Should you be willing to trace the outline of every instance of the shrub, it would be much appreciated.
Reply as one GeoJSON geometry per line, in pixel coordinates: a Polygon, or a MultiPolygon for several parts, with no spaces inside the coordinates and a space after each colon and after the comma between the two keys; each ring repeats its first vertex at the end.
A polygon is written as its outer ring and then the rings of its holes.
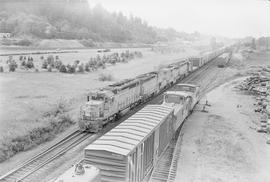
{"type": "Polygon", "coordinates": [[[0,72],[4,72],[3,66],[0,66],[0,72]]]}
{"type": "Polygon", "coordinates": [[[84,45],[86,47],[94,47],[95,45],[94,41],[91,39],[83,39],[85,40],[81,40],[80,43],[84,45]]]}
{"type": "Polygon", "coordinates": [[[59,70],[62,64],[63,63],[59,60],[56,60],[55,63],[55,68],[59,70]]]}
{"type": "Polygon", "coordinates": [[[26,67],[30,69],[33,68],[34,68],[34,64],[33,61],[29,60],[28,60],[26,64],[26,67]]]}
{"type": "Polygon", "coordinates": [[[42,64],[42,68],[44,69],[47,69],[48,64],[47,60],[44,60],[42,64]]]}
{"type": "Polygon", "coordinates": [[[38,70],[36,67],[35,72],[39,72],[39,68],[38,70]]]}
{"type": "Polygon", "coordinates": [[[82,64],[80,64],[78,68],[78,72],[82,73],[86,70],[84,70],[84,65],[82,64]]]}
{"type": "Polygon", "coordinates": [[[85,65],[85,70],[86,72],[90,72],[90,64],[87,62],[85,65]]]}
{"type": "Polygon", "coordinates": [[[47,57],[47,61],[48,65],[52,65],[50,66],[54,67],[54,56],[52,55],[50,55],[47,57]]]}
{"type": "Polygon", "coordinates": [[[81,62],[78,60],[77,60],[73,62],[75,63],[73,64],[77,65],[81,62]]]}
{"type": "Polygon", "coordinates": [[[72,65],[67,65],[67,72],[70,73],[75,73],[75,71],[76,67],[74,65],[70,66],[72,65]]]}
{"type": "Polygon", "coordinates": [[[67,69],[65,65],[61,65],[59,71],[63,73],[67,73],[67,69]]]}
{"type": "Polygon", "coordinates": [[[99,73],[99,79],[98,77],[99,81],[113,81],[113,76],[110,74],[101,73],[100,75],[99,73]]]}
{"type": "Polygon", "coordinates": [[[17,66],[16,62],[14,61],[13,61],[9,63],[9,70],[10,72],[14,72],[16,70],[17,66]]]}
{"type": "Polygon", "coordinates": [[[25,67],[26,65],[26,63],[24,59],[21,63],[21,66],[25,67]]]}
{"type": "Polygon", "coordinates": [[[50,66],[48,66],[47,70],[49,71],[47,72],[52,72],[52,67],[50,66]]]}
{"type": "Polygon", "coordinates": [[[23,40],[19,40],[16,44],[16,45],[23,46],[29,46],[33,43],[29,40],[27,39],[21,39],[23,40]]]}
{"type": "Polygon", "coordinates": [[[66,113],[62,113],[55,116],[53,116],[43,117],[37,120],[39,121],[36,122],[40,122],[47,123],[47,125],[42,127],[38,127],[33,129],[27,134],[10,139],[3,142],[0,148],[0,162],[1,162],[21,151],[24,151],[29,149],[35,146],[50,140],[56,135],[63,131],[70,126],[74,124],[74,122],[69,115],[65,114],[66,113]]]}

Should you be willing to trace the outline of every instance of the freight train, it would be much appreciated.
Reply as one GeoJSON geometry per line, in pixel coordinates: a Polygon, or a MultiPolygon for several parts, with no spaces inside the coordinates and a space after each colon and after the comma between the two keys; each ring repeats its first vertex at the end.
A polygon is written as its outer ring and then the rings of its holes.
{"type": "Polygon", "coordinates": [[[121,115],[124,110],[131,109],[139,104],[144,102],[151,98],[165,89],[169,87],[192,72],[195,64],[195,70],[203,66],[210,61],[219,56],[228,50],[228,46],[214,51],[206,53],[200,57],[176,61],[175,63],[171,64],[152,72],[137,76],[136,78],[131,79],[127,79],[105,87],[90,92],[87,97],[87,101],[80,109],[80,118],[78,122],[79,128],[83,131],[96,132],[100,131],[103,127],[107,123],[118,119],[121,115]]]}
{"type": "MultiPolygon", "coordinates": [[[[151,173],[162,154],[168,146],[174,134],[179,127],[188,116],[200,99],[200,86],[189,84],[177,84],[172,90],[164,93],[162,105],[148,105],[102,136],[84,149],[84,155],[83,174],[77,174],[76,170],[77,166],[70,169],[59,178],[60,181],[81,182],[86,181],[97,182],[101,181],[134,182],[144,181],[151,173]]],[[[134,80],[125,80],[135,87],[137,84],[141,84],[139,95],[142,100],[148,99],[151,95],[159,92],[161,88],[167,86],[153,81],[159,76],[157,72],[152,72],[136,77],[140,82],[134,80]]],[[[88,97],[88,102],[91,109],[91,104],[95,105],[106,104],[108,98],[115,99],[115,96],[122,91],[114,92],[111,90],[100,89],[98,95],[95,91],[95,97],[88,97]],[[109,97],[104,97],[105,93],[110,93],[109,97]]],[[[194,59],[191,64],[195,64],[197,68],[201,67],[212,59],[225,52],[229,48],[225,48],[217,51],[211,55],[194,59]]],[[[92,123],[88,121],[82,126],[84,131],[89,123],[95,124],[93,117],[92,123]]],[[[117,83],[121,85],[113,85],[124,89],[124,83],[117,83]]],[[[178,63],[167,66],[174,68],[173,65],[180,65],[184,62],[178,63]]],[[[124,94],[118,97],[120,100],[124,94]]],[[[96,111],[103,111],[105,110],[99,109],[96,111]]],[[[100,115],[104,118],[106,115],[100,115]]],[[[106,107],[100,107],[104,109],[106,107]]]]}
{"type": "Polygon", "coordinates": [[[175,91],[169,91],[165,92],[162,105],[148,105],[104,135],[85,148],[84,153],[84,159],[87,164],[93,165],[100,169],[101,181],[120,182],[137,182],[144,181],[150,174],[162,154],[168,146],[174,134],[193,109],[199,98],[199,86],[188,84],[184,84],[177,86],[175,91]]]}

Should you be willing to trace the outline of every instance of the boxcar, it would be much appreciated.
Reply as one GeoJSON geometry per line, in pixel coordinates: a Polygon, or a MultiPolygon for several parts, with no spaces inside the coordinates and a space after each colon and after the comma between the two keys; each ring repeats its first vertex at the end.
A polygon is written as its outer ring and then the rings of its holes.
{"type": "Polygon", "coordinates": [[[173,116],[173,109],[174,108],[162,105],[148,105],[139,111],[119,125],[107,133],[85,148],[84,155],[85,162],[89,164],[94,165],[100,169],[101,173],[101,181],[121,182],[123,181],[136,182],[140,182],[149,174],[162,153],[168,145],[174,133],[173,128],[174,117],[173,116]]]}
{"type": "Polygon", "coordinates": [[[203,66],[204,62],[205,61],[201,58],[203,57],[190,57],[189,59],[190,63],[191,61],[192,63],[195,68],[199,68],[199,67],[203,66]]]}

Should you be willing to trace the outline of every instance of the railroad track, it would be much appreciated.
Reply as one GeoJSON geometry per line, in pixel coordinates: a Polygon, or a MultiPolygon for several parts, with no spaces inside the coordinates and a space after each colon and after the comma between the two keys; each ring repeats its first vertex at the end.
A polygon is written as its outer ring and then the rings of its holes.
{"type": "MultiPolygon", "coordinates": [[[[9,172],[2,176],[0,176],[0,182],[8,182],[31,181],[30,175],[32,175],[43,167],[47,165],[56,159],[63,155],[68,151],[92,136],[93,134],[86,133],[82,133],[79,131],[75,131],[70,134],[56,143],[35,156],[25,162],[9,172]]],[[[162,102],[162,95],[167,89],[164,90],[148,101],[138,106],[129,112],[119,120],[106,126],[103,131],[93,137],[89,143],[94,141],[101,136],[116,126],[136,112],[148,104],[156,104],[162,102]]],[[[179,82],[187,82],[192,81],[198,79],[202,73],[208,70],[211,65],[210,62],[200,68],[196,70],[191,74],[179,82]]],[[[173,159],[173,151],[176,141],[173,142],[171,142],[170,147],[167,148],[170,150],[164,153],[164,159],[168,158],[170,162],[165,165],[169,165],[173,159]]],[[[166,174],[169,173],[170,169],[166,170],[166,174]]],[[[171,89],[173,87],[167,88],[171,89]]]]}
{"type": "MultiPolygon", "coordinates": [[[[182,137],[183,133],[181,133],[181,129],[185,121],[184,121],[179,128],[176,133],[175,136],[172,140],[167,148],[162,155],[157,164],[154,168],[151,175],[149,179],[150,182],[173,182],[175,178],[177,170],[177,163],[180,156],[180,146],[181,142],[177,141],[182,139],[182,137]]],[[[196,82],[197,84],[203,79],[205,79],[205,77],[210,77],[207,74],[209,70],[215,68],[217,63],[217,59],[214,59],[200,69],[195,71],[191,76],[186,78],[179,82],[189,83],[196,82]]],[[[211,83],[211,78],[208,83],[202,88],[201,97],[208,91],[209,91],[209,86],[210,86],[212,82],[211,83]]]]}
{"type": "Polygon", "coordinates": [[[86,139],[91,136],[92,135],[90,135],[86,133],[82,133],[78,130],[73,132],[67,136],[45,150],[35,156],[22,164],[16,168],[4,175],[0,177],[0,181],[3,182],[12,182],[27,181],[26,177],[28,177],[38,170],[44,166],[48,164],[58,157],[62,155],[66,152],[86,139]]]}

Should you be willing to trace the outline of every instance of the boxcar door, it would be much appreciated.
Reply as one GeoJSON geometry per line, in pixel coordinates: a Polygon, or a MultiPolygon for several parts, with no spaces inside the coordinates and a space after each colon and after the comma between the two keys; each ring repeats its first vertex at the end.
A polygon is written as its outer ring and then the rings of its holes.
{"type": "Polygon", "coordinates": [[[158,159],[158,155],[159,143],[159,128],[157,128],[154,135],[154,165],[155,165],[158,159]]]}

